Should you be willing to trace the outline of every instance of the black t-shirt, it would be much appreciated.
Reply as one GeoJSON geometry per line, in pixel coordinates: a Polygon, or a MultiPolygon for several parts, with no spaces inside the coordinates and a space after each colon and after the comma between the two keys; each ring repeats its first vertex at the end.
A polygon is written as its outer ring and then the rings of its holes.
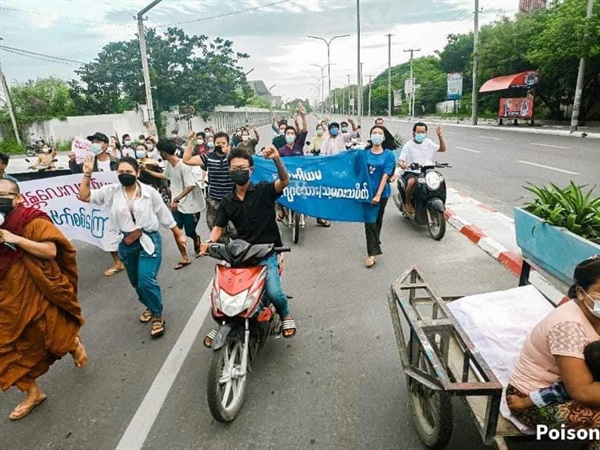
{"type": "Polygon", "coordinates": [[[240,200],[235,191],[226,195],[221,201],[215,225],[225,228],[230,220],[233,224],[238,234],[238,238],[253,244],[275,244],[275,246],[283,246],[276,220],[275,202],[282,195],[275,190],[273,182],[262,182],[258,184],[250,184],[243,201],[240,200]]]}

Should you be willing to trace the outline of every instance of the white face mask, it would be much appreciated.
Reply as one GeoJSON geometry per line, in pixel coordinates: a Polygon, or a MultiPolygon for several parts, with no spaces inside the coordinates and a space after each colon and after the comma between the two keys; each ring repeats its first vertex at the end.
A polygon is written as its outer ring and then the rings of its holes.
{"type": "Polygon", "coordinates": [[[248,141],[249,139],[249,135],[243,135],[242,138],[243,141],[248,141]]]}
{"type": "Polygon", "coordinates": [[[584,289],[583,291],[588,298],[592,301],[593,307],[591,307],[586,304],[586,306],[592,315],[599,319],[600,319],[600,300],[596,300],[589,295],[584,289]]]}

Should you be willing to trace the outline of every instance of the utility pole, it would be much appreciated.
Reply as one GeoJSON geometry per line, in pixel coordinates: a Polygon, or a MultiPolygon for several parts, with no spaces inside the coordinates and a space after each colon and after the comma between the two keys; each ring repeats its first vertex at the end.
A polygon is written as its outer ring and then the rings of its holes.
{"type": "Polygon", "coordinates": [[[357,59],[358,83],[357,89],[358,93],[357,100],[357,123],[360,127],[362,120],[362,85],[361,50],[361,39],[360,16],[360,0],[356,0],[357,14],[357,59]]]}
{"type": "Polygon", "coordinates": [[[360,112],[361,118],[364,114],[364,108],[362,100],[363,100],[363,91],[362,87],[363,75],[363,67],[364,63],[362,61],[360,64],[360,78],[361,82],[360,86],[361,86],[360,92],[361,102],[360,112]]]}
{"type": "MultiPolygon", "coordinates": [[[[579,117],[585,73],[585,54],[582,54],[580,60],[576,88],[571,121],[570,130],[571,133],[577,131],[579,123],[579,117]]],[[[586,27],[584,37],[584,45],[587,45],[589,29],[589,23],[593,13],[593,0],[588,0],[586,20],[586,27]]]]}
{"type": "Polygon", "coordinates": [[[368,101],[368,116],[371,117],[371,91],[372,79],[372,75],[368,75],[369,81],[368,101]]]}
{"type": "Polygon", "coordinates": [[[9,89],[3,71],[0,65],[0,81],[5,94],[6,99],[6,103],[14,130],[16,140],[19,146],[22,146],[21,138],[20,138],[17,125],[16,119],[11,102],[9,89]]]}
{"type": "Polygon", "coordinates": [[[350,76],[349,74],[347,75],[348,79],[348,107],[347,114],[350,115],[351,115],[351,97],[350,80],[350,76]]]}
{"type": "Polygon", "coordinates": [[[478,35],[479,9],[479,0],[475,0],[474,25],[473,59],[473,68],[472,73],[473,77],[472,96],[472,125],[477,125],[478,109],[478,91],[477,74],[478,66],[477,68],[478,60],[478,35]]]}
{"type": "Polygon", "coordinates": [[[392,114],[392,100],[391,77],[391,40],[392,34],[387,34],[388,40],[388,118],[390,118],[392,114]]]}
{"type": "Polygon", "coordinates": [[[150,124],[150,128],[153,134],[157,136],[157,129],[156,129],[154,112],[152,94],[152,90],[150,78],[145,36],[145,32],[144,28],[143,19],[143,15],[163,0],[155,0],[137,14],[138,28],[142,65],[146,96],[146,100],[148,112],[148,117],[150,124]]]}
{"type": "Polygon", "coordinates": [[[410,74],[411,94],[410,92],[411,98],[409,104],[409,114],[411,118],[414,118],[414,108],[415,86],[415,82],[413,74],[413,58],[414,52],[419,52],[421,49],[416,49],[410,48],[412,49],[405,49],[404,52],[410,52],[410,74]]]}

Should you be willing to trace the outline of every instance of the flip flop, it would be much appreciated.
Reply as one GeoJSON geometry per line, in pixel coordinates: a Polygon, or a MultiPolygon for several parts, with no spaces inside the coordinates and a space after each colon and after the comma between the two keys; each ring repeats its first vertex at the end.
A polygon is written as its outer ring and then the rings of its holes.
{"type": "Polygon", "coordinates": [[[26,416],[34,409],[39,405],[46,400],[46,395],[45,395],[39,399],[19,414],[15,414],[20,405],[17,406],[9,416],[9,419],[14,421],[19,420],[25,417],[26,416]]]}
{"type": "Polygon", "coordinates": [[[174,270],[179,270],[191,264],[191,261],[187,262],[179,262],[174,268],[174,270]]]}
{"type": "Polygon", "coordinates": [[[123,268],[119,268],[111,267],[104,272],[105,277],[110,277],[124,270],[124,266],[123,268]]]}
{"type": "Polygon", "coordinates": [[[327,228],[331,226],[331,223],[326,220],[322,219],[317,219],[317,225],[323,227],[327,228]]]}

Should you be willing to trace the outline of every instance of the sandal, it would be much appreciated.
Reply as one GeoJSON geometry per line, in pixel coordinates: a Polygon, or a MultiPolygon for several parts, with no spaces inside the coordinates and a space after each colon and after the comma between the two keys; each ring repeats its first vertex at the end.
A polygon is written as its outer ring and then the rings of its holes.
{"type": "Polygon", "coordinates": [[[164,319],[161,318],[163,317],[157,317],[152,320],[152,322],[151,337],[155,338],[159,337],[163,335],[165,331],[165,323],[164,319]]]}
{"type": "Polygon", "coordinates": [[[46,395],[44,395],[38,399],[33,403],[27,407],[23,407],[21,402],[9,415],[9,419],[14,421],[22,419],[26,416],[34,409],[39,405],[46,400],[46,395]],[[21,408],[25,408],[21,410],[21,408]]]}
{"type": "Polygon", "coordinates": [[[216,329],[212,329],[205,337],[203,342],[205,347],[209,348],[213,348],[212,347],[213,342],[217,335],[217,331],[216,329]]]}
{"type": "Polygon", "coordinates": [[[124,267],[111,267],[104,272],[105,277],[110,277],[124,270],[124,267]]]}
{"type": "Polygon", "coordinates": [[[189,262],[179,262],[174,268],[174,270],[179,270],[185,267],[190,265],[191,263],[191,261],[187,261],[189,262]]]}
{"type": "Polygon", "coordinates": [[[327,228],[331,226],[331,223],[329,221],[322,219],[317,219],[317,224],[320,226],[327,228]]]}
{"type": "Polygon", "coordinates": [[[296,321],[292,319],[282,320],[282,334],[284,338],[290,338],[296,335],[297,330],[295,322],[296,321]],[[292,332],[288,334],[285,332],[290,330],[292,330],[292,332]]]}
{"type": "Polygon", "coordinates": [[[140,315],[139,320],[142,323],[147,323],[151,321],[153,316],[152,317],[152,312],[148,309],[147,309],[140,315]]]}
{"type": "Polygon", "coordinates": [[[81,339],[77,335],[76,340],[77,344],[75,349],[69,353],[72,355],[74,363],[77,368],[83,368],[88,364],[88,359],[86,351],[81,339]]]}
{"type": "Polygon", "coordinates": [[[374,256],[369,256],[365,261],[365,267],[370,268],[374,266],[376,264],[376,260],[374,256]]]}

